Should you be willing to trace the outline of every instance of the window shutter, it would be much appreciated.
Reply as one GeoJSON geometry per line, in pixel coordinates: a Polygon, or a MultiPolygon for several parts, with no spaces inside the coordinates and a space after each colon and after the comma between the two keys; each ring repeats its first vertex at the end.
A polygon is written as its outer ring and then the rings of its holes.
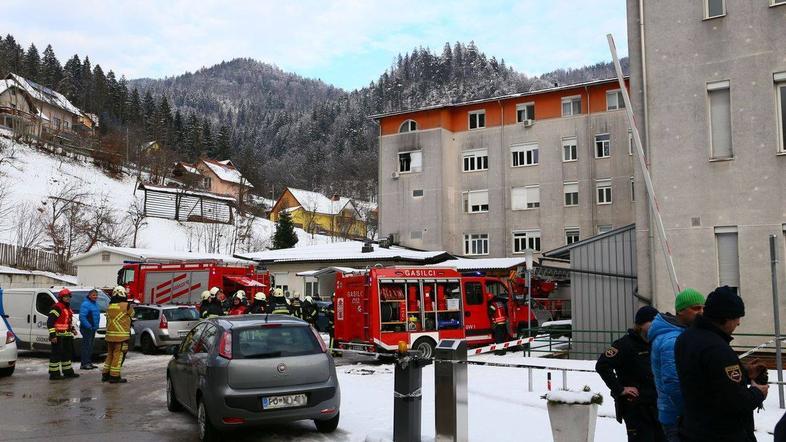
{"type": "Polygon", "coordinates": [[[730,101],[730,89],[718,89],[709,91],[710,99],[710,104],[712,144],[712,158],[732,158],[731,114],[730,101]]]}
{"type": "Polygon", "coordinates": [[[528,187],[527,190],[527,197],[526,195],[527,202],[539,202],[540,200],[540,188],[538,187],[528,187]]]}
{"type": "Polygon", "coordinates": [[[469,192],[469,202],[470,206],[481,205],[488,205],[488,194],[487,190],[482,192],[469,192]]]}
{"type": "Polygon", "coordinates": [[[736,232],[722,233],[716,232],[717,243],[719,278],[719,286],[728,285],[732,287],[739,287],[739,268],[738,245],[738,237],[736,232]]]}
{"type": "Polygon", "coordinates": [[[512,210],[521,210],[526,209],[526,201],[527,199],[526,188],[522,187],[515,187],[517,188],[512,188],[511,192],[512,210]]]}
{"type": "Polygon", "coordinates": [[[411,163],[410,167],[412,172],[420,172],[422,169],[422,152],[412,152],[410,155],[411,159],[411,163]]]}

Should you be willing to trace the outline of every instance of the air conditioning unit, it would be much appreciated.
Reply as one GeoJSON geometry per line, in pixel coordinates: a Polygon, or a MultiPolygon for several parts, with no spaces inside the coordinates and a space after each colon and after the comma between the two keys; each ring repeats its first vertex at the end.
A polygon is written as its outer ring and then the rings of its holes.
{"type": "Polygon", "coordinates": [[[392,171],[391,178],[394,179],[398,179],[400,177],[400,173],[398,171],[394,171],[393,173],[392,171]]]}
{"type": "Polygon", "coordinates": [[[524,128],[525,127],[530,127],[534,124],[534,120],[530,119],[527,119],[523,121],[524,128]]]}

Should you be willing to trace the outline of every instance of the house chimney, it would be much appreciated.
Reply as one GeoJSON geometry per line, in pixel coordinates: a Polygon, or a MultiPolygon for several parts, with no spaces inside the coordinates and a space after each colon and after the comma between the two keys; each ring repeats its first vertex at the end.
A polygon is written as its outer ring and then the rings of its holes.
{"type": "Polygon", "coordinates": [[[337,194],[333,194],[331,198],[332,201],[338,201],[340,200],[340,196],[337,194]]]}
{"type": "Polygon", "coordinates": [[[372,244],[370,240],[366,240],[363,245],[361,251],[363,253],[370,253],[374,251],[373,245],[372,244]]]}

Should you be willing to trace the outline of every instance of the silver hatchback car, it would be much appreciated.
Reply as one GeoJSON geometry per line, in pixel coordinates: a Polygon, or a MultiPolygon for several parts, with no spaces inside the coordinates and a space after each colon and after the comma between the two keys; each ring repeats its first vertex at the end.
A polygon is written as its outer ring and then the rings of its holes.
{"type": "Polygon", "coordinates": [[[135,333],[134,347],[140,346],[144,354],[152,354],[157,349],[179,345],[185,336],[199,321],[199,313],[194,306],[178,305],[140,305],[135,307],[134,321],[132,326],[135,333]]]}
{"type": "Polygon", "coordinates": [[[220,317],[202,321],[187,334],[167,367],[167,407],[171,412],[186,408],[198,417],[200,440],[216,440],[219,431],[238,427],[280,423],[301,420],[314,420],[317,430],[326,433],[334,431],[339,424],[340,391],[334,361],[318,333],[307,322],[285,315],[249,315],[220,317]]]}

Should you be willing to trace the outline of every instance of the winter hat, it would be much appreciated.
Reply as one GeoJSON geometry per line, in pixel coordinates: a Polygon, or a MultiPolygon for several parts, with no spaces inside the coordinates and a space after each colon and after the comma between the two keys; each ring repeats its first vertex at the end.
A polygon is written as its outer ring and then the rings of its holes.
{"type": "Polygon", "coordinates": [[[656,315],[659,313],[657,309],[651,306],[645,305],[638,310],[635,315],[635,324],[640,325],[653,321],[656,315]]]}
{"type": "Polygon", "coordinates": [[[736,289],[727,286],[717,288],[708,295],[704,310],[704,316],[713,319],[720,320],[740,318],[745,315],[745,309],[743,300],[737,294],[736,289]]]}
{"type": "Polygon", "coordinates": [[[675,312],[678,312],[687,308],[694,306],[701,305],[705,305],[705,299],[703,295],[695,289],[691,288],[687,288],[677,294],[675,301],[675,312]]]}

